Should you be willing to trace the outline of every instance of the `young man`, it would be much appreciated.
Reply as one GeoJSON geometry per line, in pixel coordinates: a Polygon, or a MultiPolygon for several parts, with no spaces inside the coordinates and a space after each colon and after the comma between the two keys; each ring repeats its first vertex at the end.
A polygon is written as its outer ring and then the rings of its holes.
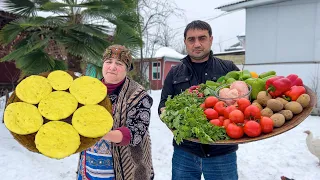
{"type": "MultiPolygon", "coordinates": [[[[211,27],[208,23],[198,20],[188,24],[184,32],[184,41],[188,54],[189,55],[182,59],[182,63],[172,68],[169,72],[164,82],[159,107],[159,115],[164,109],[168,95],[174,96],[179,94],[186,89],[193,85],[204,83],[208,80],[216,81],[219,77],[223,76],[229,72],[235,70],[239,70],[237,66],[231,61],[214,58],[211,49],[213,39],[211,27]]],[[[197,143],[185,140],[178,146],[173,139],[174,152],[172,162],[172,180],[200,180],[202,172],[205,180],[238,180],[236,150],[238,149],[238,145],[210,145],[197,143]]]]}

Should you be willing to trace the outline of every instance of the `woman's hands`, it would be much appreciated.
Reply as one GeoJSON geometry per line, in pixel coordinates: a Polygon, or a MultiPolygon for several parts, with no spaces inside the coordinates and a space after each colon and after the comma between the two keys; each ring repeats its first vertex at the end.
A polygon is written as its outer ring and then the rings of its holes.
{"type": "Polygon", "coordinates": [[[103,139],[108,140],[106,141],[110,141],[114,143],[118,143],[122,142],[123,136],[122,132],[119,130],[112,130],[109,132],[105,135],[104,135],[103,139]]]}

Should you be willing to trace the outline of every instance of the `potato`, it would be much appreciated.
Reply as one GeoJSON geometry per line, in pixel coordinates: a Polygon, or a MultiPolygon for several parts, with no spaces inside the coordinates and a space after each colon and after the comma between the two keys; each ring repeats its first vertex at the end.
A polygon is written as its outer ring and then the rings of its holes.
{"type": "Polygon", "coordinates": [[[253,102],[252,105],[256,106],[261,110],[259,111],[263,110],[263,107],[257,102],[253,102]]]}
{"type": "Polygon", "coordinates": [[[257,100],[259,104],[265,107],[266,105],[267,107],[267,101],[270,99],[272,99],[271,95],[265,91],[260,91],[257,96],[257,100]]]}
{"type": "Polygon", "coordinates": [[[293,117],[293,113],[289,110],[281,110],[279,113],[283,115],[284,115],[286,121],[291,120],[293,117]]]}
{"type": "Polygon", "coordinates": [[[296,101],[301,104],[302,107],[304,108],[308,106],[310,102],[310,96],[307,94],[304,94],[300,95],[296,101]]]}
{"type": "Polygon", "coordinates": [[[260,103],[256,100],[255,100],[251,103],[260,103]]]}
{"type": "Polygon", "coordinates": [[[277,113],[273,114],[270,118],[273,120],[274,126],[275,127],[280,127],[285,123],[285,119],[284,115],[283,115],[279,113],[277,113]]]}
{"type": "Polygon", "coordinates": [[[271,109],[273,112],[277,112],[283,109],[283,105],[279,100],[273,99],[269,99],[267,102],[267,107],[271,109]]]}
{"type": "Polygon", "coordinates": [[[285,109],[288,110],[289,110],[294,114],[298,114],[302,112],[303,110],[303,108],[300,103],[299,103],[295,101],[292,101],[290,102],[285,105],[285,109]]]}
{"type": "Polygon", "coordinates": [[[279,97],[277,97],[276,100],[279,100],[283,105],[284,106],[289,102],[283,98],[279,97]]]}
{"type": "Polygon", "coordinates": [[[273,111],[269,108],[268,107],[264,108],[261,112],[261,116],[271,117],[273,115],[273,111]]]}

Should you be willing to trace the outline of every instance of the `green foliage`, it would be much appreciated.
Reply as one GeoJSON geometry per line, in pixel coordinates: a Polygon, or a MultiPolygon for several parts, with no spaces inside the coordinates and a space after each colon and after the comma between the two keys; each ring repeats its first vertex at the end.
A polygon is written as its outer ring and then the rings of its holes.
{"type": "Polygon", "coordinates": [[[53,47],[51,41],[59,49],[66,51],[66,61],[77,61],[72,64],[80,64],[80,61],[92,64],[98,67],[102,66],[102,55],[107,46],[115,43],[124,45],[131,49],[134,49],[142,45],[142,41],[138,34],[137,30],[140,25],[136,13],[136,0],[115,1],[109,0],[64,1],[60,2],[52,0],[4,0],[6,11],[19,14],[21,17],[9,23],[0,30],[0,43],[5,44],[9,44],[19,36],[23,36],[22,41],[14,45],[14,50],[8,55],[0,59],[0,61],[17,61],[18,65],[25,74],[35,74],[39,72],[50,71],[59,68],[65,68],[65,64],[60,63],[62,59],[49,53],[45,50],[53,47]],[[38,11],[45,11],[54,14],[46,18],[37,16],[38,11]],[[36,58],[31,61],[31,57],[36,58]],[[54,65],[57,61],[59,65],[54,65]],[[95,23],[97,22],[105,22],[103,23],[95,23]]]}
{"type": "Polygon", "coordinates": [[[173,132],[175,141],[179,144],[185,139],[196,138],[202,143],[211,143],[218,140],[228,139],[224,128],[218,126],[214,126],[208,122],[206,117],[203,111],[200,107],[200,105],[204,100],[203,98],[199,98],[194,94],[189,93],[186,91],[178,95],[173,98],[169,97],[166,102],[165,107],[165,111],[161,115],[161,119],[173,132]]]}

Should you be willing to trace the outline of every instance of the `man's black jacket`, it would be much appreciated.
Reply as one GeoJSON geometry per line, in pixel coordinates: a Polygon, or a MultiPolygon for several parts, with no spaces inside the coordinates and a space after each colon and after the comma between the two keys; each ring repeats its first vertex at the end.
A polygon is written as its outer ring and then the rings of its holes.
{"type": "MultiPolygon", "coordinates": [[[[202,79],[198,79],[195,70],[192,66],[191,60],[189,56],[187,56],[181,60],[183,62],[176,66],[172,67],[166,77],[162,91],[160,103],[158,108],[158,112],[160,115],[160,108],[165,107],[165,103],[167,99],[168,95],[172,95],[172,97],[179,94],[188,88],[193,85],[197,85],[201,83],[205,83],[207,79],[208,80],[216,81],[219,77],[223,76],[229,72],[240,69],[231,61],[224,60],[214,57],[211,51],[208,62],[203,70],[204,75],[202,79]]],[[[177,147],[181,148],[188,152],[192,153],[201,157],[209,157],[227,154],[235,151],[238,149],[238,145],[209,145],[201,144],[185,140],[178,146],[173,139],[173,145],[177,147]]]]}

